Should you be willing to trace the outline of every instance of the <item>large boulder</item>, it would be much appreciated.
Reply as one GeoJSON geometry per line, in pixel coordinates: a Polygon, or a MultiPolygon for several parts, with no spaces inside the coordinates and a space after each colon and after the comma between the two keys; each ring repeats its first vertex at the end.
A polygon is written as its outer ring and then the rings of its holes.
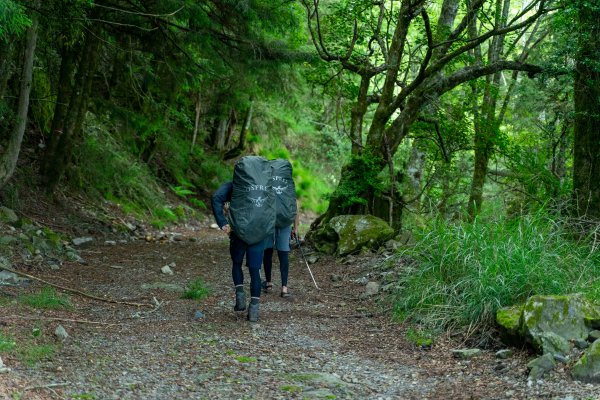
{"type": "Polygon", "coordinates": [[[585,353],[572,368],[572,374],[574,379],[586,382],[596,383],[600,383],[600,340],[596,340],[586,351],[585,353]]]}
{"type": "Polygon", "coordinates": [[[376,248],[394,235],[394,230],[383,220],[374,216],[368,215],[342,215],[332,218],[329,222],[329,226],[334,230],[338,237],[337,250],[337,255],[342,256],[360,251],[364,247],[371,249],[376,248]]]}
{"type": "Polygon", "coordinates": [[[596,306],[579,295],[567,295],[563,296],[531,296],[524,305],[521,326],[522,333],[535,349],[542,353],[548,352],[564,354],[569,347],[569,341],[583,340],[587,339],[590,329],[586,324],[586,319],[597,318],[600,311],[596,306]]]}
{"type": "Polygon", "coordinates": [[[579,295],[551,296],[543,296],[539,295],[530,297],[524,304],[498,310],[496,316],[496,321],[500,327],[503,339],[511,344],[521,341],[531,344],[537,352],[544,354],[556,354],[565,355],[570,351],[573,342],[581,342],[586,340],[590,331],[600,318],[600,308],[579,295]]]}

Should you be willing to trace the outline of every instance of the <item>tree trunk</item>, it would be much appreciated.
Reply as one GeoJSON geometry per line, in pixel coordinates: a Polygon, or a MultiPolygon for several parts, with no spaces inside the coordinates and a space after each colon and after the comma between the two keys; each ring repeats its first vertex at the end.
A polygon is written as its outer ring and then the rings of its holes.
{"type": "Polygon", "coordinates": [[[247,134],[250,128],[252,118],[254,103],[254,98],[251,98],[249,107],[245,115],[237,145],[232,149],[227,152],[224,156],[224,160],[227,160],[238,157],[245,149],[247,134]]]}
{"type": "MultiPolygon", "coordinates": [[[[17,119],[15,126],[10,136],[6,150],[0,159],[0,188],[4,187],[13,174],[16,166],[27,121],[27,119],[32,81],[35,50],[37,38],[38,18],[37,12],[34,11],[32,17],[32,23],[27,32],[27,40],[18,102],[17,119]]],[[[34,5],[35,9],[39,8],[39,0],[34,5]]]]}
{"type": "Polygon", "coordinates": [[[199,123],[201,112],[202,107],[201,100],[201,94],[199,90],[198,94],[195,107],[195,119],[193,132],[193,136],[191,145],[190,152],[193,152],[197,138],[197,135],[199,127],[199,123]]]}
{"type": "MultiPolygon", "coordinates": [[[[490,158],[493,154],[500,123],[496,116],[496,111],[501,78],[501,71],[487,77],[481,108],[483,120],[476,121],[474,127],[474,161],[473,174],[468,204],[468,215],[472,219],[480,212],[483,201],[483,192],[490,158]]],[[[504,44],[504,35],[494,36],[488,51],[488,64],[498,61],[502,55],[504,44]]],[[[496,25],[501,28],[505,26],[511,0],[496,0],[496,10],[495,17],[496,25]]],[[[476,96],[473,101],[478,101],[476,96]]],[[[476,56],[476,62],[480,62],[476,56]]]]}
{"type": "Polygon", "coordinates": [[[596,219],[600,218],[600,128],[600,65],[597,55],[600,51],[600,12],[596,6],[579,1],[579,49],[575,71],[574,94],[575,105],[573,186],[577,215],[596,219]]]}
{"type": "Polygon", "coordinates": [[[92,33],[88,34],[79,63],[64,125],[63,133],[59,137],[57,145],[47,157],[46,168],[44,172],[44,180],[47,192],[53,192],[64,173],[71,158],[73,149],[81,130],[87,112],[92,86],[93,80],[97,65],[99,55],[100,41],[98,38],[100,34],[99,29],[94,29],[92,33]]]}
{"type": "Polygon", "coordinates": [[[12,51],[12,43],[8,42],[0,41],[0,101],[4,98],[8,82],[13,72],[11,55],[12,51]]]}
{"type": "Polygon", "coordinates": [[[76,62],[74,51],[69,49],[63,45],[61,64],[59,74],[57,97],[50,132],[50,136],[46,148],[42,162],[40,166],[40,172],[44,186],[47,184],[45,172],[51,168],[52,156],[56,151],[59,142],[64,131],[65,120],[67,115],[68,104],[72,94],[73,86],[72,80],[76,62]]]}

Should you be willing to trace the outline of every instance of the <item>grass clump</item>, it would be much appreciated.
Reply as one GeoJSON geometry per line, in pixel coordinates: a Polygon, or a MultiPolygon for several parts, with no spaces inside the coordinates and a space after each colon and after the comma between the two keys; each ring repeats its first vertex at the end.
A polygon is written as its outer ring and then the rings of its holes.
{"type": "Polygon", "coordinates": [[[501,307],[513,305],[522,302],[533,294],[550,295],[582,293],[592,300],[600,300],[600,281],[597,276],[600,269],[600,252],[595,252],[585,243],[571,241],[568,229],[542,212],[511,219],[504,217],[481,219],[471,222],[451,222],[441,219],[432,221],[414,247],[403,250],[400,256],[411,261],[401,279],[400,288],[395,297],[395,313],[400,320],[410,320],[430,329],[451,329],[468,327],[490,327],[494,325],[496,311],[501,307]]]}
{"type": "Polygon", "coordinates": [[[51,344],[28,344],[26,345],[20,346],[17,350],[20,359],[30,366],[34,365],[38,362],[42,360],[49,359],[54,355],[57,349],[57,345],[51,344]]]}
{"type": "Polygon", "coordinates": [[[9,337],[1,333],[0,334],[0,353],[6,353],[11,351],[15,348],[16,344],[14,340],[13,340],[9,337]]]}
{"type": "Polygon", "coordinates": [[[20,296],[18,301],[33,308],[48,309],[68,309],[73,308],[69,296],[58,294],[55,289],[51,287],[44,287],[41,291],[32,294],[20,296]]]}
{"type": "Polygon", "coordinates": [[[202,278],[198,278],[191,282],[186,291],[183,293],[182,298],[187,299],[199,300],[209,296],[211,292],[210,287],[206,285],[202,278]]]}

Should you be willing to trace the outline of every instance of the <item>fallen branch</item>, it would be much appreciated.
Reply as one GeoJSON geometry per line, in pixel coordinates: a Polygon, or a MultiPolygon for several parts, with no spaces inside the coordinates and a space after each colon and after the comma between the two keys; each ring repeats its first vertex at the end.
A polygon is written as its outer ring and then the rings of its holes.
{"type": "Polygon", "coordinates": [[[0,320],[20,319],[31,320],[59,321],[81,323],[98,325],[115,326],[119,324],[93,321],[73,319],[60,318],[50,317],[32,317],[16,315],[10,315],[12,316],[0,317],[0,320]]]}
{"type": "Polygon", "coordinates": [[[0,265],[0,268],[18,275],[41,282],[48,285],[52,286],[64,291],[73,293],[89,298],[99,301],[117,304],[121,304],[133,306],[138,307],[154,307],[154,305],[146,303],[137,303],[121,301],[105,298],[94,296],[78,290],[69,288],[49,282],[47,281],[29,274],[11,269],[11,268],[0,265]]]}

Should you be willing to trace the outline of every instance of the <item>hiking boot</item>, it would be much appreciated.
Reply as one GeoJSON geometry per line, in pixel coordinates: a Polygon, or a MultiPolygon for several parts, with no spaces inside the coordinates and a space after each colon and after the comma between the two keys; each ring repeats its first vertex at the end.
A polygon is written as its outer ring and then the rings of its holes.
{"type": "Polygon", "coordinates": [[[236,299],[235,305],[234,307],[234,311],[244,311],[246,308],[246,299],[245,292],[243,291],[236,291],[235,295],[236,299]]]}
{"type": "Polygon", "coordinates": [[[273,285],[271,282],[263,281],[262,284],[262,289],[263,293],[272,293],[273,291],[273,285]]]}
{"type": "Polygon", "coordinates": [[[255,304],[250,303],[248,307],[248,314],[247,319],[251,322],[257,322],[259,317],[259,303],[255,303],[255,304]]]}

